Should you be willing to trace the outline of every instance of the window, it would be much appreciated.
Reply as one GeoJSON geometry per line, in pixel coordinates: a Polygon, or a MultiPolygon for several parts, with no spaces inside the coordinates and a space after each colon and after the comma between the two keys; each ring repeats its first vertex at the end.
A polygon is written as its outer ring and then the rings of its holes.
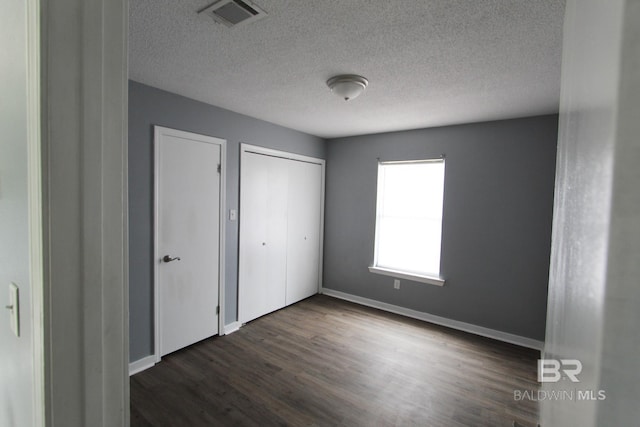
{"type": "Polygon", "coordinates": [[[378,166],[378,183],[374,262],[370,272],[383,274],[442,286],[445,282],[440,276],[440,262],[445,163],[443,159],[397,162],[380,162],[378,166]]]}

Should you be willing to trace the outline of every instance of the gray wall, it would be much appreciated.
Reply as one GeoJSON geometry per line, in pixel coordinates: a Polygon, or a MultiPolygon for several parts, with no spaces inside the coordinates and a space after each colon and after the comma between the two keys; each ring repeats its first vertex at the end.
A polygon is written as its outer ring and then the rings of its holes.
{"type": "Polygon", "coordinates": [[[327,167],[324,262],[324,287],[335,290],[538,340],[544,340],[557,135],[557,115],[328,140],[327,146],[327,167]],[[393,278],[369,273],[374,248],[377,160],[398,160],[431,158],[446,154],[445,190],[441,270],[448,283],[443,287],[402,280],[401,290],[393,290],[393,278]]]}
{"type": "MultiPolygon", "coordinates": [[[[239,143],[243,142],[325,159],[325,141],[322,139],[153,88],[130,80],[129,89],[129,173],[130,267],[130,360],[134,361],[153,353],[153,267],[152,263],[153,243],[153,124],[227,139],[226,197],[227,209],[237,209],[239,197],[239,143]]],[[[237,317],[238,222],[229,221],[226,215],[226,251],[225,324],[233,323],[237,317]]]]}

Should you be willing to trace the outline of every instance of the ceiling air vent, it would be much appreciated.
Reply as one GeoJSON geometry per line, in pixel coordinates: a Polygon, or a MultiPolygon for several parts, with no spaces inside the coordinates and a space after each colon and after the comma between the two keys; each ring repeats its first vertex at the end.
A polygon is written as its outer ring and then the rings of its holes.
{"type": "Polygon", "coordinates": [[[260,19],[266,15],[266,12],[249,2],[241,0],[220,0],[201,10],[199,13],[203,13],[211,17],[217,22],[221,23],[228,27],[233,27],[260,19]]]}

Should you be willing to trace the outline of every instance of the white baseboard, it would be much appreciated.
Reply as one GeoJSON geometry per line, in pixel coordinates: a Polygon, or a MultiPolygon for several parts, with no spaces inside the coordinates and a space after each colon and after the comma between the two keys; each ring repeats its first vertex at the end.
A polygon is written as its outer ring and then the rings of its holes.
{"type": "Polygon", "coordinates": [[[156,362],[156,358],[155,355],[151,355],[130,363],[129,366],[129,374],[130,376],[143,371],[154,366],[156,362]]]}
{"type": "Polygon", "coordinates": [[[223,336],[224,335],[228,335],[239,330],[241,325],[242,324],[238,321],[237,321],[230,324],[224,326],[223,336]]]}
{"type": "MultiPolygon", "coordinates": [[[[129,364],[129,374],[130,376],[143,371],[154,366],[154,365],[161,360],[154,355],[150,355],[129,364]]],[[[240,329],[241,323],[236,321],[230,324],[224,326],[223,333],[218,335],[228,335],[240,329]]]]}
{"type": "Polygon", "coordinates": [[[544,342],[525,337],[475,325],[430,314],[386,303],[350,294],[330,289],[322,288],[322,294],[329,296],[393,313],[447,327],[517,345],[524,347],[542,351],[544,342]]]}

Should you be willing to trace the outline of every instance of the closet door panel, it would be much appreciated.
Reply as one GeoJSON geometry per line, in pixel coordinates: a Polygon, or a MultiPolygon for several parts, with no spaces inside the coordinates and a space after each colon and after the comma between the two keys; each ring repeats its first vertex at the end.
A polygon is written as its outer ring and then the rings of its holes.
{"type": "Polygon", "coordinates": [[[298,161],[289,161],[288,169],[289,175],[288,201],[287,258],[286,304],[292,304],[317,293],[319,288],[319,270],[321,239],[322,187],[322,165],[298,161]]]}
{"type": "Polygon", "coordinates": [[[244,153],[242,168],[241,217],[239,287],[240,322],[246,322],[283,307],[285,303],[287,228],[287,214],[288,202],[287,195],[288,179],[287,164],[284,159],[250,153],[244,153]]]}

